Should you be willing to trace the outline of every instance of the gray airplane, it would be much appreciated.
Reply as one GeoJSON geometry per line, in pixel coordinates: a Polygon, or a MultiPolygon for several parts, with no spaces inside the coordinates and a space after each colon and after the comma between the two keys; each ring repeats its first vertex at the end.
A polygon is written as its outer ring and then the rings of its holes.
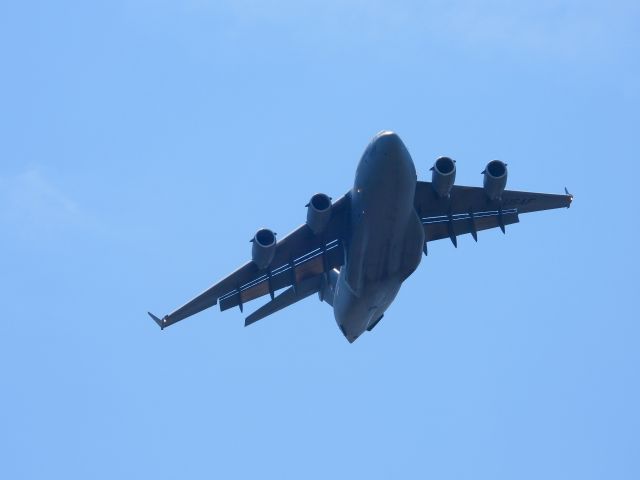
{"type": "Polygon", "coordinates": [[[334,203],[325,193],[314,194],[307,206],[307,222],[277,242],[275,232],[265,228],[258,230],[252,240],[252,260],[181,307],[161,319],[149,313],[161,329],[219,303],[221,311],[238,306],[242,312],[245,302],[270,294],[270,300],[245,319],[245,327],[315,293],[325,302],[332,306],[337,324],[348,341],[353,343],[364,331],[371,331],[380,321],[405,280],[416,270],[430,241],[448,238],[457,248],[457,236],[470,233],[477,242],[477,231],[498,227],[504,232],[506,225],[518,223],[518,214],[570,206],[573,198],[566,190],[564,195],[535,193],[505,190],[507,178],[506,164],[498,160],[490,161],[484,171],[483,187],[455,186],[456,162],[447,156],[438,158],[432,168],[432,182],[418,181],[412,158],[397,133],[383,131],[375,136],[367,147],[358,165],[353,188],[334,203]]]}

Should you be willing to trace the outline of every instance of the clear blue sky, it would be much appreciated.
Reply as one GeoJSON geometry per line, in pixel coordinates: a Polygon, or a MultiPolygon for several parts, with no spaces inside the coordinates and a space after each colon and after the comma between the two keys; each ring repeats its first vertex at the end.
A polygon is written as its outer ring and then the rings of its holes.
{"type": "Polygon", "coordinates": [[[300,1],[133,0],[100,2],[3,1],[0,8],[0,478],[188,478],[629,479],[640,479],[640,316],[637,309],[639,256],[640,10],[638,2],[300,1]],[[498,230],[460,240],[457,250],[446,240],[434,245],[375,331],[350,346],[338,331],[331,310],[314,297],[245,330],[241,312],[212,309],[161,332],[145,313],[165,314],[249,259],[251,234],[266,225],[283,235],[303,222],[308,198],[319,190],[337,198],[351,187],[357,162],[372,134],[390,128],[402,136],[424,180],[435,157],[446,154],[458,160],[458,183],[478,185],[485,162],[498,157],[509,163],[511,188],[560,193],[566,184],[576,197],[572,209],[526,215],[503,236],[498,230]]]}

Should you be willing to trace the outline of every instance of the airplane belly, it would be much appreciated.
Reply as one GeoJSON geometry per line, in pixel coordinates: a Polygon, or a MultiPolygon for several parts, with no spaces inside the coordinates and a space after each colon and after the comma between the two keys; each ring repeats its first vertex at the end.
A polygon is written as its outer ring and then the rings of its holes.
{"type": "Polygon", "coordinates": [[[415,188],[417,179],[413,162],[401,141],[395,136],[382,136],[367,149],[359,165],[351,195],[350,237],[347,243],[346,262],[339,275],[334,297],[334,314],[337,322],[346,338],[351,342],[369,327],[375,325],[397,294],[403,281],[418,265],[424,239],[423,229],[414,207],[415,188]]]}
{"type": "MultiPolygon", "coordinates": [[[[356,194],[352,214],[353,219],[352,236],[348,253],[348,282],[356,294],[363,288],[363,284],[381,281],[387,278],[401,274],[406,268],[406,255],[407,245],[416,243],[415,237],[421,235],[417,252],[421,252],[424,235],[420,221],[413,206],[413,200],[415,184],[410,178],[399,187],[394,184],[388,189],[371,189],[356,194]]],[[[412,259],[416,256],[411,254],[412,259]]]]}
{"type": "Polygon", "coordinates": [[[349,342],[353,342],[368,328],[377,322],[395,298],[401,286],[402,281],[397,278],[390,278],[383,282],[374,285],[372,284],[357,297],[346,283],[344,274],[339,276],[333,301],[334,315],[337,323],[342,332],[349,342]]]}

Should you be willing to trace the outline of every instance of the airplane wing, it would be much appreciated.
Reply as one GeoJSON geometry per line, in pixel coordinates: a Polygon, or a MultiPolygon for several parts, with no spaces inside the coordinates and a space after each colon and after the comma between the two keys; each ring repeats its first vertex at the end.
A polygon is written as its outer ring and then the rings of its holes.
{"type": "Polygon", "coordinates": [[[242,310],[244,303],[270,293],[273,300],[275,290],[291,286],[294,291],[300,285],[306,285],[308,279],[320,276],[325,272],[344,264],[344,250],[343,246],[347,227],[347,217],[349,212],[350,196],[347,194],[333,203],[331,218],[328,225],[322,234],[316,236],[306,224],[299,227],[277,243],[275,256],[268,269],[259,269],[256,264],[250,261],[179,308],[162,318],[149,314],[160,327],[164,328],[219,303],[221,311],[237,306],[242,310]]]}
{"type": "Polygon", "coordinates": [[[490,200],[482,187],[453,186],[449,197],[441,197],[437,195],[429,182],[417,182],[414,204],[423,224],[426,242],[446,238],[451,239],[452,243],[457,247],[457,236],[470,233],[477,242],[477,231],[500,227],[504,233],[506,225],[520,222],[518,214],[557,208],[569,207],[573,198],[571,194],[550,194],[505,190],[502,194],[501,200],[490,200]]]}

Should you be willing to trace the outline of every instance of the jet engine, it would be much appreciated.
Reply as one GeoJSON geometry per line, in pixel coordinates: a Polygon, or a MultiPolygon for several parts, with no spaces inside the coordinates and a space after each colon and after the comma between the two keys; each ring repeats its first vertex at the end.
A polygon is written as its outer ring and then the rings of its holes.
{"type": "Polygon", "coordinates": [[[262,270],[268,267],[271,263],[275,255],[276,249],[276,235],[271,229],[262,228],[257,231],[251,242],[253,243],[252,248],[252,260],[257,267],[262,270]]]}
{"type": "Polygon", "coordinates": [[[307,213],[307,219],[306,223],[313,232],[316,235],[324,231],[328,224],[331,217],[332,202],[330,197],[322,193],[317,193],[311,197],[310,202],[305,206],[308,208],[307,213]]]}
{"type": "Polygon", "coordinates": [[[501,161],[497,160],[494,160],[489,162],[483,172],[484,176],[483,186],[486,193],[490,200],[496,200],[500,199],[506,186],[507,178],[507,165],[501,161]]]}
{"type": "Polygon", "coordinates": [[[435,162],[431,169],[432,173],[432,186],[436,194],[440,197],[448,197],[454,183],[456,172],[455,161],[448,157],[439,157],[435,162]]]}

